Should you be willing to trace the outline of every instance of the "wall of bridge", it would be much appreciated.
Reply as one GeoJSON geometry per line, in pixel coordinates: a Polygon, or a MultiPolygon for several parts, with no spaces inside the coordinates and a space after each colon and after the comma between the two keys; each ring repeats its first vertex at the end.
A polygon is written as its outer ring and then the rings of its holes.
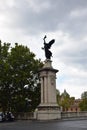
{"type": "MultiPolygon", "coordinates": [[[[87,119],[87,111],[82,111],[84,112],[61,112],[61,118],[62,120],[69,119],[87,119]]],[[[26,112],[28,113],[16,113],[15,116],[17,120],[34,120],[37,118],[35,117],[33,112],[31,113],[26,112]]]]}
{"type": "Polygon", "coordinates": [[[61,112],[61,119],[75,119],[73,118],[78,119],[82,119],[80,118],[84,119],[87,118],[87,111],[83,111],[81,112],[61,112]]]}

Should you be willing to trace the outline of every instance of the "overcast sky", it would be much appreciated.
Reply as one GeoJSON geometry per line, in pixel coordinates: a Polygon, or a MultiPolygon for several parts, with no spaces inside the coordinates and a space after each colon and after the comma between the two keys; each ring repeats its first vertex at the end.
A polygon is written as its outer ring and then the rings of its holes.
{"type": "Polygon", "coordinates": [[[55,42],[52,47],[51,50],[53,53],[52,62],[53,60],[52,64],[54,68],[60,70],[57,74],[57,79],[56,81],[57,87],[62,94],[65,88],[67,92],[72,96],[77,97],[75,98],[80,98],[82,93],[87,90],[87,0],[0,0],[0,38],[2,42],[10,42],[12,47],[16,41],[20,44],[25,45],[27,45],[30,49],[30,50],[36,54],[36,58],[40,58],[43,62],[45,60],[44,51],[40,48],[43,47],[43,38],[46,33],[47,37],[47,41],[48,43],[51,39],[55,39],[55,42]]]}

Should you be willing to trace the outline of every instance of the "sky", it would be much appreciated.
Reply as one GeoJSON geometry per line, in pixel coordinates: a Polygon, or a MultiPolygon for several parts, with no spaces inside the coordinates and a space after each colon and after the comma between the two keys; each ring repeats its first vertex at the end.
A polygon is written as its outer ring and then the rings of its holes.
{"type": "Polygon", "coordinates": [[[56,85],[57,89],[62,93],[64,89],[71,95],[69,96],[74,96],[77,100],[77,98],[81,98],[81,94],[85,91],[87,91],[87,0],[0,0],[0,38],[2,42],[10,42],[13,47],[15,42],[29,47],[31,51],[35,53],[37,59],[42,59],[40,60],[45,61],[45,58],[44,51],[40,48],[43,47],[43,38],[46,34],[47,36],[46,42],[48,43],[50,40],[55,39],[55,43],[52,46],[51,50],[53,54],[53,56],[51,59],[53,68],[60,70],[57,74],[56,85]]]}

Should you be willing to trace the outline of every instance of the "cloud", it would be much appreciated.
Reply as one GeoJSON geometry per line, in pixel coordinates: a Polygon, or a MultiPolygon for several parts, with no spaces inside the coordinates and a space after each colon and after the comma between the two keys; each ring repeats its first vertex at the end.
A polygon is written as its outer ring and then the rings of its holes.
{"type": "Polygon", "coordinates": [[[48,1],[44,1],[40,2],[40,0],[35,0],[37,1],[31,0],[26,0],[26,1],[28,4],[29,8],[30,8],[36,13],[34,14],[38,13],[36,14],[43,12],[41,11],[45,11],[49,9],[50,7],[50,2],[48,1]]]}
{"type": "Polygon", "coordinates": [[[57,34],[57,38],[56,40],[57,44],[55,46],[55,53],[56,57],[59,57],[60,59],[60,61],[62,61],[67,65],[75,66],[79,68],[81,68],[86,71],[87,69],[87,45],[85,41],[84,43],[84,37],[82,40],[81,37],[79,42],[77,39],[75,39],[72,37],[67,33],[61,32],[61,35],[58,36],[57,34]],[[83,65],[84,63],[84,67],[83,65]]]}
{"type": "Polygon", "coordinates": [[[48,35],[46,40],[48,43],[51,39],[55,39],[55,42],[52,47],[51,50],[53,54],[53,59],[52,57],[53,63],[53,67],[59,69],[59,73],[57,75],[57,85],[61,92],[65,89],[69,91],[71,95],[75,95],[76,97],[80,97],[82,91],[86,90],[87,82],[86,84],[87,74],[87,37],[87,5],[87,0],[54,0],[56,1],[50,0],[43,0],[45,1],[39,0],[11,0],[5,1],[7,0],[1,0],[0,3],[0,37],[3,42],[11,42],[13,47],[15,42],[17,42],[21,44],[26,45],[35,53],[37,58],[41,58],[43,62],[45,59],[44,52],[41,48],[43,45],[43,39],[44,35],[48,35]]]}

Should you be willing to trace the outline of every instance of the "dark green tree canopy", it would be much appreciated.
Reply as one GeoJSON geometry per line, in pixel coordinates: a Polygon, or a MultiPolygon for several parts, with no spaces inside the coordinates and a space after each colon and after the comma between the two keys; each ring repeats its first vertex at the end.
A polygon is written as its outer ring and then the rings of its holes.
{"type": "Polygon", "coordinates": [[[37,106],[40,101],[40,85],[38,81],[39,81],[38,73],[37,73],[38,71],[42,66],[43,65],[40,59],[39,60],[35,58],[35,54],[32,52],[30,50],[27,46],[20,45],[17,43],[15,43],[15,47],[12,47],[10,48],[10,44],[8,43],[4,43],[3,45],[0,41],[0,59],[1,57],[0,64],[0,100],[1,107],[3,110],[10,109],[16,111],[25,111],[26,103],[29,104],[25,99],[27,99],[31,100],[32,111],[37,106]],[[25,85],[26,86],[27,84],[27,89],[26,89],[25,85]],[[35,102],[34,104],[32,103],[35,102]],[[10,51],[8,50],[10,49],[10,51]]]}

